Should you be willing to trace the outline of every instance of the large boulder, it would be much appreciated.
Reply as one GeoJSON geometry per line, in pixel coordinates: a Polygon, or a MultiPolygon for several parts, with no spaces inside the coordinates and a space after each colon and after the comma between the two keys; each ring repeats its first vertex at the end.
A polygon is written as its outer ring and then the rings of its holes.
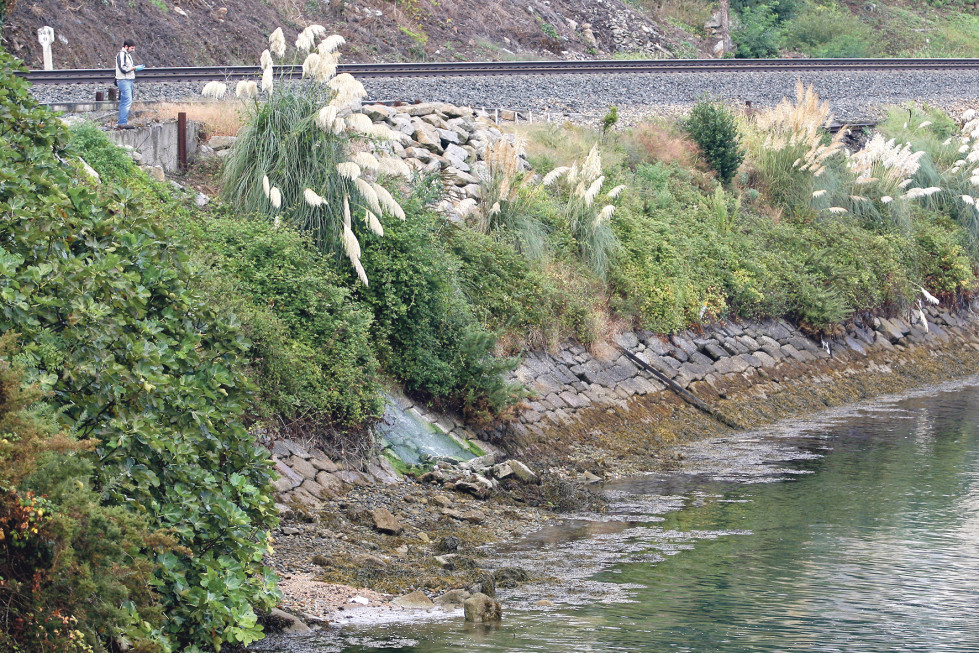
{"type": "Polygon", "coordinates": [[[463,604],[465,617],[466,622],[481,623],[493,622],[501,620],[502,616],[502,608],[499,602],[492,598],[482,593],[478,593],[465,600],[463,604]]]}
{"type": "Polygon", "coordinates": [[[404,528],[397,518],[391,512],[385,508],[379,508],[371,511],[371,516],[375,529],[382,533],[393,535],[398,535],[403,532],[404,528]]]}
{"type": "Polygon", "coordinates": [[[272,624],[275,631],[290,634],[308,634],[312,632],[310,628],[301,620],[295,616],[274,607],[269,614],[268,621],[272,624]]]}

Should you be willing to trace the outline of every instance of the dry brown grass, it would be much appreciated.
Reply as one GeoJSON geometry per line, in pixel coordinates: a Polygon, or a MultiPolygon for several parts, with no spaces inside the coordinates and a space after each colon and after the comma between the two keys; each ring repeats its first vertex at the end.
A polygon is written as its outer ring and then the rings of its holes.
{"type": "Polygon", "coordinates": [[[660,162],[668,164],[675,163],[684,168],[696,168],[698,159],[698,148],[689,138],[670,126],[646,122],[633,129],[631,137],[638,151],[638,155],[647,162],[660,162]]]}
{"type": "Polygon", "coordinates": [[[202,124],[207,135],[212,136],[219,135],[232,136],[236,135],[244,123],[241,103],[233,99],[215,102],[158,103],[139,106],[140,113],[149,120],[163,122],[176,120],[179,112],[187,112],[187,119],[202,124]]]}

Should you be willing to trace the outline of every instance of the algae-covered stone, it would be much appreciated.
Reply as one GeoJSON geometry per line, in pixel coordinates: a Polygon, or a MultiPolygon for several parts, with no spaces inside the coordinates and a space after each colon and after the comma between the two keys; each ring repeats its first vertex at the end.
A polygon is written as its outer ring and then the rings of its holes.
{"type": "Polygon", "coordinates": [[[430,609],[434,607],[434,603],[420,590],[397,598],[392,601],[392,604],[403,608],[412,609],[430,609]]]}
{"type": "Polygon", "coordinates": [[[468,591],[461,589],[454,589],[446,592],[436,599],[435,603],[444,608],[454,608],[463,607],[465,601],[471,596],[468,591]]]}

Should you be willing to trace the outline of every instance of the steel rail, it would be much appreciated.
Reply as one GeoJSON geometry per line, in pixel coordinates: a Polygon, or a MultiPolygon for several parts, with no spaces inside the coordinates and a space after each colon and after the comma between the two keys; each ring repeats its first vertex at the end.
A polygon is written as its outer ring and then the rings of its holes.
{"type": "MultiPolygon", "coordinates": [[[[705,72],[710,73],[837,71],[910,71],[979,69],[979,59],[707,59],[703,60],[617,60],[506,62],[478,62],[343,64],[338,67],[338,72],[366,78],[514,75],[665,73],[705,72]]],[[[210,67],[170,67],[148,68],[138,74],[139,81],[145,83],[227,81],[258,78],[262,72],[259,66],[214,66],[210,67]]],[[[35,84],[65,84],[110,83],[114,80],[114,69],[37,70],[17,73],[35,84]]],[[[276,66],[276,77],[296,79],[301,78],[301,65],[276,66]]]]}

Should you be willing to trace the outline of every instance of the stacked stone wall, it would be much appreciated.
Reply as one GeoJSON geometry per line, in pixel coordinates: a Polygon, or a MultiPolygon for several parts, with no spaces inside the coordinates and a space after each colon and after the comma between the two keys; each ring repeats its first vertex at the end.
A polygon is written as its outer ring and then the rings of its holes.
{"type": "MultiPolygon", "coordinates": [[[[615,345],[602,344],[589,350],[579,344],[567,344],[555,352],[530,352],[512,375],[534,393],[508,425],[500,425],[488,437],[524,446],[550,439],[552,434],[587,421],[593,424],[595,410],[620,409],[627,412],[639,402],[648,405],[674,393],[653,374],[632,362],[622,350],[627,350],[662,375],[699,396],[723,398],[730,392],[758,386],[758,392],[774,392],[783,381],[807,378],[811,384],[829,383],[828,369],[846,374],[847,366],[858,367],[857,362],[879,353],[899,354],[915,344],[940,348],[966,347],[979,353],[979,326],[974,312],[979,306],[975,304],[957,312],[934,306],[924,308],[925,326],[917,310],[904,317],[867,317],[853,321],[836,337],[814,339],[784,320],[760,322],[726,322],[667,336],[644,331],[622,333],[615,338],[615,345]]],[[[875,365],[874,371],[888,372],[886,366],[875,365]]]]}

